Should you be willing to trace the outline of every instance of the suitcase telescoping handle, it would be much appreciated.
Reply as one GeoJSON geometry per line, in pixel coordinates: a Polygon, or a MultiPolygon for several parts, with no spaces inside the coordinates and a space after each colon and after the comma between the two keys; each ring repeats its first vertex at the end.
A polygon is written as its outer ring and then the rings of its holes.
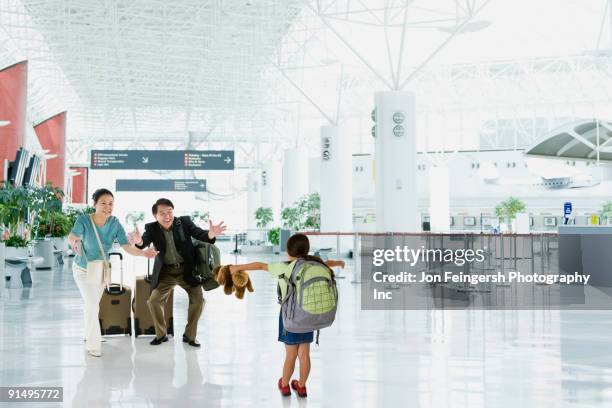
{"type": "Polygon", "coordinates": [[[145,278],[146,281],[149,282],[151,281],[150,266],[150,260],[151,259],[147,258],[147,274],[145,278]]]}
{"type": "MultiPolygon", "coordinates": [[[[109,263],[112,256],[118,256],[120,260],[120,290],[122,294],[123,292],[123,254],[119,252],[109,252],[108,257],[109,255],[109,263]]],[[[107,289],[111,290],[110,289],[110,282],[107,286],[107,289]]]]}

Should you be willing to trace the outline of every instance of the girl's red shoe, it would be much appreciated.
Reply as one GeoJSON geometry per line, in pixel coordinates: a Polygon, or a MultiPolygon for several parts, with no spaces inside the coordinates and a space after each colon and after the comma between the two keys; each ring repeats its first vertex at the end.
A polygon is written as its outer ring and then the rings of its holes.
{"type": "Polygon", "coordinates": [[[300,386],[298,381],[296,380],[292,380],[290,384],[291,384],[291,388],[292,388],[296,391],[297,391],[298,396],[303,397],[307,397],[307,391],[305,386],[300,386]]]}
{"type": "Polygon", "coordinates": [[[290,388],[289,385],[283,386],[282,383],[282,378],[279,378],[278,385],[278,387],[280,391],[283,396],[290,396],[291,394],[290,388]]]}

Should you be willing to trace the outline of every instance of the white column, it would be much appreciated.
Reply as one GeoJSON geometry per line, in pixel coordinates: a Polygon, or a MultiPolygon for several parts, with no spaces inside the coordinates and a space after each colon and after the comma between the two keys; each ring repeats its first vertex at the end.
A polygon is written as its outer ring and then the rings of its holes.
{"type": "Polygon", "coordinates": [[[284,157],[282,175],[282,208],[291,207],[300,198],[308,193],[308,158],[305,149],[296,149],[286,149],[284,153],[284,157]]]}
{"type": "Polygon", "coordinates": [[[255,212],[261,205],[261,190],[260,186],[261,178],[260,171],[253,171],[248,174],[247,179],[247,228],[251,231],[247,232],[247,239],[252,240],[261,239],[261,234],[251,230],[258,229],[255,217],[255,212]]]}
{"type": "Polygon", "coordinates": [[[309,194],[318,193],[320,194],[321,190],[321,158],[317,157],[312,159],[312,157],[308,159],[308,177],[309,189],[308,187],[309,194]]]}
{"type": "Polygon", "coordinates": [[[435,165],[431,164],[429,170],[429,212],[431,228],[431,232],[446,232],[450,231],[450,216],[449,179],[448,166],[444,164],[435,165]]]}
{"type": "Polygon", "coordinates": [[[321,232],[351,232],[353,228],[352,193],[352,154],[349,134],[346,128],[331,126],[321,126],[321,169],[320,173],[321,199],[321,232]]]}
{"type": "Polygon", "coordinates": [[[414,93],[410,92],[388,91],[375,93],[376,119],[376,140],[375,144],[376,176],[376,223],[378,232],[415,232],[420,231],[417,206],[416,167],[415,117],[415,104],[414,93]]]}
{"type": "Polygon", "coordinates": [[[262,166],[260,188],[261,186],[261,207],[268,208],[272,208],[274,219],[272,225],[268,226],[269,228],[280,226],[281,222],[280,217],[280,212],[282,196],[281,171],[281,165],[278,163],[269,163],[262,166]]]}

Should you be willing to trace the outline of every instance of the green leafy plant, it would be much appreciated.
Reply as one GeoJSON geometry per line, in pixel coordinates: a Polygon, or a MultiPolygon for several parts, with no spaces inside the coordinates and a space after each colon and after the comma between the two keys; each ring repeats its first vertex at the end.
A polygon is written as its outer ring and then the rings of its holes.
{"type": "Polygon", "coordinates": [[[20,236],[16,235],[11,235],[5,242],[5,246],[10,247],[22,248],[27,247],[28,243],[29,242],[20,236]]]}
{"type": "Polygon", "coordinates": [[[3,225],[9,232],[9,236],[19,236],[18,231],[23,231],[29,215],[28,209],[34,206],[33,194],[29,189],[22,187],[14,187],[7,182],[4,185],[0,190],[0,202],[3,206],[2,217],[1,221],[3,225]]]}
{"type": "Polygon", "coordinates": [[[281,218],[283,227],[289,229],[297,231],[301,229],[301,225],[300,215],[298,212],[297,208],[293,207],[287,207],[282,210],[281,214],[281,218]]]}
{"type": "Polygon", "coordinates": [[[67,235],[64,216],[62,209],[64,195],[63,190],[53,187],[50,183],[41,188],[30,188],[28,193],[30,198],[29,213],[29,227],[34,238],[40,238],[46,236],[59,237],[67,235]]]}
{"type": "Polygon", "coordinates": [[[306,196],[302,197],[298,203],[298,208],[304,212],[305,216],[304,224],[304,228],[308,230],[320,230],[320,196],[317,192],[306,196]]]}
{"type": "Polygon", "coordinates": [[[268,231],[267,236],[269,242],[273,245],[279,245],[280,241],[280,229],[278,226],[277,228],[273,228],[268,231]]]}
{"type": "Polygon", "coordinates": [[[54,213],[52,218],[40,218],[36,229],[36,237],[41,238],[46,236],[55,237],[64,237],[68,235],[74,223],[68,215],[60,212],[61,213],[54,213]]]}
{"type": "Polygon", "coordinates": [[[273,213],[272,208],[268,208],[260,207],[255,212],[255,214],[256,224],[258,228],[266,228],[268,224],[270,224],[273,220],[273,213]]]}
{"type": "Polygon", "coordinates": [[[609,224],[612,219],[612,201],[607,201],[602,204],[602,208],[599,211],[599,216],[601,220],[603,220],[607,219],[609,224]]]}
{"type": "Polygon", "coordinates": [[[294,206],[283,209],[281,216],[283,227],[296,231],[307,230],[320,230],[320,197],[318,193],[313,193],[301,197],[294,205],[294,206]]]}
{"type": "Polygon", "coordinates": [[[513,197],[509,197],[508,199],[502,202],[496,206],[495,211],[496,216],[505,220],[509,223],[516,217],[516,214],[523,212],[526,208],[525,204],[520,200],[513,197]]]}

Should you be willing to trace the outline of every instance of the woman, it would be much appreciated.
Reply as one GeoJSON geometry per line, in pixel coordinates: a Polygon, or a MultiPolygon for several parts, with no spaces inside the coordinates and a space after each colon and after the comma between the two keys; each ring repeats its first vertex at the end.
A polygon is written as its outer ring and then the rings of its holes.
{"type": "Polygon", "coordinates": [[[98,319],[99,309],[99,304],[104,288],[104,283],[102,279],[97,280],[87,279],[87,262],[105,259],[99,248],[99,243],[93,228],[92,219],[96,226],[105,254],[108,254],[114,242],[117,241],[126,252],[132,255],[152,258],[158,255],[154,248],[139,249],[129,244],[124,230],[116,217],[112,216],[114,197],[108,189],[97,189],[93,195],[93,205],[96,212],[90,215],[81,214],[77,219],[68,237],[73,251],[78,255],[73,264],[73,276],[85,303],[84,313],[86,349],[90,356],[101,357],[101,333],[98,319]]]}

